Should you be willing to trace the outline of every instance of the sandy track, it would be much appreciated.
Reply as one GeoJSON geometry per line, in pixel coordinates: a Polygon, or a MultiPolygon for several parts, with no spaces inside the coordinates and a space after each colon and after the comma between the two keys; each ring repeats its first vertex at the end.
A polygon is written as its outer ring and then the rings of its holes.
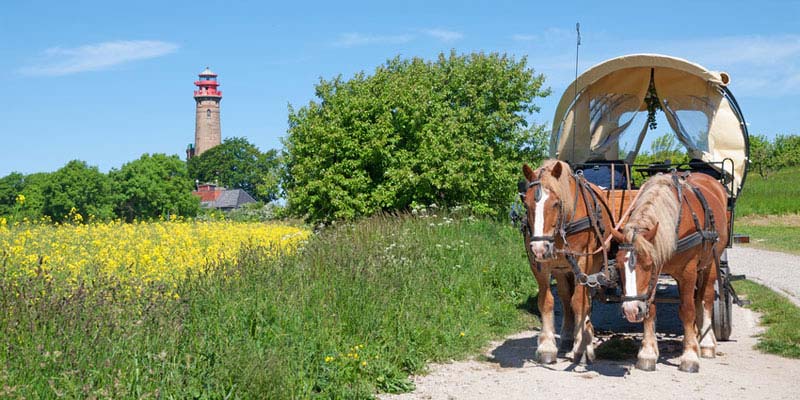
{"type": "MultiPolygon", "coordinates": [[[[537,331],[525,331],[491,344],[483,357],[454,363],[431,365],[429,375],[412,377],[418,388],[414,392],[401,395],[381,395],[381,399],[532,399],[536,398],[629,399],[671,398],[694,399],[800,399],[800,361],[764,354],[753,349],[761,329],[758,325],[758,315],[748,310],[734,306],[732,341],[718,343],[716,359],[702,359],[699,374],[689,374],[678,371],[679,358],[681,349],[681,328],[676,316],[676,305],[660,303],[657,324],[661,356],[655,372],[644,372],[633,368],[635,360],[615,361],[600,360],[589,366],[576,365],[562,357],[553,365],[541,365],[532,360],[535,353],[537,331]]],[[[770,271],[781,266],[800,268],[800,257],[776,253],[769,254],[759,251],[751,254],[747,249],[737,249],[730,259],[733,273],[747,273],[749,277],[761,279],[758,271],[770,271]],[[758,260],[758,265],[768,267],[744,272],[737,268],[746,260],[758,260]]],[[[640,326],[627,324],[620,316],[618,306],[596,304],[592,319],[598,331],[598,343],[607,340],[617,332],[641,332],[640,326]]],[[[800,276],[800,269],[793,272],[800,276]]]]}

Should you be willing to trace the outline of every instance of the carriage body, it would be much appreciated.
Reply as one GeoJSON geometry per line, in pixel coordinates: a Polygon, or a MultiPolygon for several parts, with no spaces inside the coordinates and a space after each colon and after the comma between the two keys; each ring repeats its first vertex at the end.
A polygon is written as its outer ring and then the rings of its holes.
{"type": "MultiPolygon", "coordinates": [[[[749,143],[747,125],[738,104],[727,86],[731,79],[726,73],[710,71],[701,66],[679,58],[653,54],[635,54],[607,60],[590,68],[578,77],[565,91],[560,100],[554,117],[550,145],[550,157],[564,161],[583,174],[586,179],[604,189],[605,199],[617,221],[626,213],[636,195],[638,186],[651,175],[674,170],[708,174],[719,180],[728,192],[728,248],[732,245],[735,204],[746,179],[749,160],[749,143]],[[664,131],[664,119],[673,138],[686,149],[687,161],[660,160],[638,165],[636,161],[646,141],[654,139],[649,134],[656,126],[656,115],[663,121],[658,130],[664,131]]],[[[718,302],[715,306],[714,327],[718,338],[725,340],[730,334],[731,303],[735,295],[730,284],[731,273],[724,253],[719,273],[723,277],[718,285],[718,302]]],[[[612,291],[603,291],[600,300],[616,301],[612,291]]]]}

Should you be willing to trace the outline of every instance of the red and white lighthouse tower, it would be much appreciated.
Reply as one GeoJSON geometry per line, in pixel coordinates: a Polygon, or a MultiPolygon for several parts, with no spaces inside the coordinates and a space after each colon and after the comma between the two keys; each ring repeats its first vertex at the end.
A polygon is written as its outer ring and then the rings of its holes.
{"type": "Polygon", "coordinates": [[[221,144],[220,103],[222,96],[222,92],[217,89],[219,85],[217,81],[217,75],[207,67],[204,71],[199,74],[199,79],[193,83],[198,87],[194,92],[194,98],[196,102],[196,120],[195,141],[194,146],[190,145],[187,151],[187,159],[194,156],[198,156],[209,149],[221,144]]]}

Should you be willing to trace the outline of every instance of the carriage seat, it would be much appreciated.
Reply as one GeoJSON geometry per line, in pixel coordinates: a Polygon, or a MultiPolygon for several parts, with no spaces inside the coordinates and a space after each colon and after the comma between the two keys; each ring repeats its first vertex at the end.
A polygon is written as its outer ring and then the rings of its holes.
{"type": "Polygon", "coordinates": [[[597,161],[589,161],[575,166],[575,170],[583,170],[583,176],[589,181],[605,189],[612,189],[612,164],[613,166],[613,189],[628,189],[628,181],[627,177],[630,176],[630,166],[621,160],[599,160],[597,161]]]}

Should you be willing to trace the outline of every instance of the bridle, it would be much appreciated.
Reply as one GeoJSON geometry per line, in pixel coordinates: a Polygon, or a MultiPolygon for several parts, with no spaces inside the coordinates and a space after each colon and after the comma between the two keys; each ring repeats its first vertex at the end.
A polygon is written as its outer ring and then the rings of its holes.
{"type": "MultiPolygon", "coordinates": [[[[703,209],[706,223],[702,227],[698,218],[690,206],[689,210],[695,227],[695,232],[683,238],[677,239],[675,253],[680,253],[693,247],[702,244],[712,243],[712,257],[715,262],[719,263],[713,243],[718,241],[719,236],[715,230],[714,216],[705,197],[697,187],[687,184],[697,198],[703,209]]],[[[628,301],[641,301],[645,303],[645,319],[649,316],[650,307],[655,297],[658,279],[662,271],[663,264],[655,271],[651,271],[651,276],[646,293],[639,295],[624,295],[619,299],[623,302],[628,301]]],[[[680,226],[683,213],[683,203],[689,204],[680,178],[685,180],[686,176],[679,177],[677,173],[673,172],[672,179],[679,205],[678,218],[675,229],[675,235],[678,236],[680,226]]],[[[619,244],[618,250],[628,251],[629,257],[629,263],[636,267],[636,250],[634,244],[639,230],[634,228],[631,241],[619,244]]]]}
{"type": "MultiPolygon", "coordinates": [[[[555,248],[556,235],[549,235],[535,236],[529,225],[527,215],[528,211],[525,196],[528,190],[534,188],[534,201],[538,202],[541,198],[541,178],[525,183],[520,182],[519,189],[519,194],[525,209],[525,214],[520,229],[532,241],[545,241],[550,250],[551,258],[555,258],[556,253],[563,254],[570,265],[578,283],[592,287],[603,286],[616,286],[616,278],[611,275],[617,271],[611,271],[605,249],[606,244],[603,240],[604,234],[604,228],[600,222],[602,218],[602,211],[599,204],[606,204],[599,201],[597,195],[585,181],[580,171],[570,175],[575,182],[575,198],[573,202],[572,220],[567,221],[563,202],[559,202],[558,215],[555,229],[564,246],[560,249],[555,248]],[[568,236],[591,228],[594,229],[599,246],[594,253],[581,253],[570,250],[568,236]],[[581,270],[576,257],[593,255],[602,250],[604,260],[603,271],[588,275],[581,270]],[[582,195],[583,199],[586,204],[587,216],[575,221],[579,195],[582,195]],[[591,206],[587,197],[587,191],[592,201],[591,206]]],[[[537,268],[541,270],[541,263],[534,258],[537,268]]],[[[607,210],[610,217],[611,212],[607,210]]],[[[529,248],[525,250],[530,252],[529,248]]]]}
{"type": "MultiPolygon", "coordinates": [[[[527,183],[525,192],[520,191],[520,195],[522,202],[526,209],[526,216],[527,214],[527,206],[524,200],[525,198],[525,193],[532,188],[534,188],[534,201],[538,203],[541,199],[542,193],[542,186],[540,178],[527,183]]],[[[526,229],[529,238],[531,242],[536,241],[544,241],[551,245],[555,243],[555,235],[549,235],[535,236],[528,223],[527,217],[523,219],[523,229],[526,229]]],[[[563,213],[563,206],[559,204],[559,215],[557,219],[557,228],[562,225],[563,213]]]]}

